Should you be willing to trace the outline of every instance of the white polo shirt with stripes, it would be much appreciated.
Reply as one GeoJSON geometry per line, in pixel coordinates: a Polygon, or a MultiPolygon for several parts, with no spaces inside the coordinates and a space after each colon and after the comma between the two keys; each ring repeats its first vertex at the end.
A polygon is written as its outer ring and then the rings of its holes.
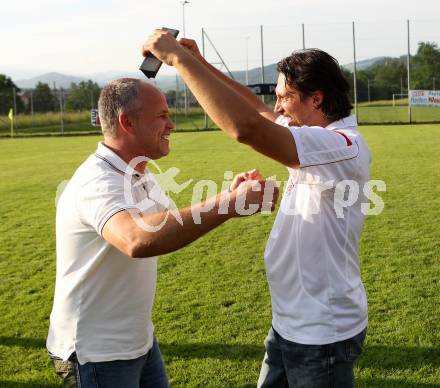
{"type": "MultiPolygon", "coordinates": [[[[265,266],[270,289],[273,315],[272,327],[284,338],[300,344],[321,345],[341,341],[352,337],[361,332],[368,324],[366,292],[361,280],[358,250],[358,244],[364,220],[360,204],[368,201],[363,190],[365,183],[369,180],[370,152],[358,130],[355,116],[349,116],[326,127],[289,127],[296,144],[300,163],[299,169],[289,169],[289,179],[265,251],[265,266]],[[357,185],[360,194],[351,206],[344,206],[348,201],[349,195],[355,195],[357,185]],[[350,181],[347,187],[343,181],[350,181]]],[[[276,123],[288,127],[287,118],[280,116],[276,123]]]]}
{"type": "Polygon", "coordinates": [[[48,351],[66,361],[72,353],[76,352],[79,363],[132,359],[148,353],[153,341],[153,325],[151,317],[156,285],[157,257],[139,259],[129,258],[101,237],[104,224],[115,214],[126,209],[139,209],[138,205],[143,201],[151,201],[148,212],[164,211],[167,199],[151,173],[140,174],[134,170],[125,175],[127,163],[100,142],[96,151],[75,172],[58,201],[56,219],[56,286],[47,344],[48,351]],[[124,193],[124,175],[131,193],[124,193]]]}

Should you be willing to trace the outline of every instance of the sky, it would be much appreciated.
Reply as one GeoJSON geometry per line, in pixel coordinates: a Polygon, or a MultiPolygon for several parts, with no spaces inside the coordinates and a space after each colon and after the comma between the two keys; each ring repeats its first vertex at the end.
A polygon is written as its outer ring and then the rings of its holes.
{"type": "MultiPolygon", "coordinates": [[[[264,64],[274,63],[294,50],[302,48],[302,23],[304,27],[306,47],[319,47],[329,52],[343,64],[353,62],[353,39],[352,22],[355,21],[356,59],[360,60],[378,56],[397,56],[407,53],[406,19],[410,19],[411,53],[415,53],[418,41],[431,41],[440,43],[440,0],[350,0],[297,0],[293,1],[283,0],[191,0],[185,6],[186,36],[196,39],[201,47],[201,31],[203,27],[230,70],[244,70],[261,66],[260,25],[263,25],[264,64]]],[[[136,71],[141,61],[140,50],[143,42],[154,28],[165,26],[182,30],[183,8],[181,0],[126,0],[122,1],[106,0],[32,0],[10,1],[2,0],[1,6],[0,43],[0,73],[5,73],[15,79],[28,78],[51,71],[80,76],[113,71],[132,72],[136,71]]],[[[210,44],[206,41],[206,55],[209,61],[215,63],[220,62],[210,44]]],[[[162,67],[161,74],[174,74],[174,69],[162,67]]]]}

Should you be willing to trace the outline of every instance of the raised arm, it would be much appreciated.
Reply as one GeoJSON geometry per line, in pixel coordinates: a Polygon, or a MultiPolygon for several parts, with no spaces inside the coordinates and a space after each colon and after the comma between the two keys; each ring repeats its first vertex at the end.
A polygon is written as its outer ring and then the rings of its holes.
{"type": "Polygon", "coordinates": [[[214,75],[225,83],[248,102],[252,107],[264,117],[274,122],[279,115],[279,114],[275,112],[259,98],[247,87],[229,77],[205,60],[205,58],[201,55],[196,42],[194,40],[183,38],[178,42],[183,46],[189,50],[197,60],[209,70],[214,75]]]}
{"type": "Polygon", "coordinates": [[[261,116],[253,106],[246,99],[193,56],[189,51],[184,49],[171,35],[161,30],[156,30],[143,47],[144,54],[150,51],[157,57],[164,62],[175,67],[198,101],[216,124],[226,133],[240,142],[247,144],[259,152],[289,167],[299,167],[299,162],[295,142],[289,130],[261,116]]]}

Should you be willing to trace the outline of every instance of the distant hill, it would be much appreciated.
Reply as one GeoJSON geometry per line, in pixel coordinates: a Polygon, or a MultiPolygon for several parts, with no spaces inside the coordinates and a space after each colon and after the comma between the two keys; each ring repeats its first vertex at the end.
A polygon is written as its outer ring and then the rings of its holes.
{"type": "MultiPolygon", "coordinates": [[[[395,58],[397,57],[377,57],[360,61],[356,63],[357,70],[366,70],[376,65],[382,65],[386,63],[388,61],[393,61],[398,60],[405,64],[406,64],[407,57],[406,55],[402,55],[402,56],[395,58]]],[[[341,66],[348,70],[352,72],[353,72],[354,68],[354,64],[352,63],[348,63],[350,64],[343,65],[341,66]]]]}
{"type": "MultiPolygon", "coordinates": [[[[360,70],[365,70],[372,66],[380,63],[384,61],[385,57],[374,57],[374,58],[358,61],[356,64],[357,69],[360,70]]],[[[341,66],[351,72],[353,72],[354,68],[354,63],[351,63],[347,64],[341,66]]]]}
{"type": "Polygon", "coordinates": [[[51,72],[33,78],[14,81],[19,88],[25,89],[30,88],[34,88],[38,82],[46,83],[53,87],[54,82],[56,85],[56,87],[69,88],[71,83],[73,82],[77,83],[83,81],[87,81],[87,79],[82,77],[67,75],[55,72],[51,72]]]}
{"type": "MultiPolygon", "coordinates": [[[[91,79],[93,81],[103,86],[112,80],[117,78],[126,77],[136,78],[146,80],[145,76],[140,72],[107,71],[107,72],[98,73],[82,76],[76,76],[63,74],[55,72],[46,73],[42,75],[27,79],[22,79],[14,81],[21,89],[34,88],[38,82],[46,83],[53,87],[54,82],[56,87],[69,88],[72,82],[77,83],[91,79]]],[[[155,79],[150,81],[159,87],[162,91],[174,90],[176,87],[176,76],[160,75],[155,79]]],[[[276,81],[277,73],[275,64],[265,66],[265,82],[272,83],[276,81]]],[[[261,83],[261,68],[249,69],[249,84],[261,83]]],[[[232,73],[237,80],[244,83],[246,78],[246,71],[236,71],[232,73]]],[[[182,88],[182,81],[179,76],[179,87],[182,88]]]]}
{"type": "MultiPolygon", "coordinates": [[[[34,88],[38,82],[47,83],[51,88],[55,82],[56,87],[61,87],[67,89],[70,87],[71,83],[78,83],[82,81],[86,81],[91,80],[101,86],[103,86],[114,79],[125,77],[145,79],[144,75],[140,72],[106,71],[108,72],[94,73],[89,75],[79,76],[68,75],[56,72],[50,72],[42,75],[27,79],[21,79],[14,81],[18,87],[25,89],[34,88]]],[[[163,82],[167,89],[171,89],[174,88],[175,80],[175,76],[159,76],[157,80],[151,80],[151,82],[159,86],[163,82]]]]}
{"type": "MultiPolygon", "coordinates": [[[[278,75],[276,68],[276,64],[271,64],[264,67],[264,75],[265,83],[276,83],[278,75]]],[[[255,68],[249,70],[248,74],[249,84],[254,84],[263,82],[262,81],[261,68],[255,68]]],[[[236,71],[231,73],[233,74],[235,79],[245,84],[246,76],[246,71],[236,71]]]]}
{"type": "MultiPolygon", "coordinates": [[[[102,86],[114,79],[124,77],[129,77],[147,80],[141,72],[106,71],[106,72],[93,73],[88,75],[78,76],[68,75],[55,72],[48,73],[35,77],[27,79],[22,79],[14,81],[21,89],[34,88],[38,82],[48,83],[52,88],[55,81],[56,87],[69,88],[72,82],[79,83],[77,82],[86,81],[90,79],[102,86]]],[[[155,79],[150,81],[164,91],[173,90],[176,88],[176,77],[168,75],[160,75],[155,79]]],[[[404,55],[399,58],[377,57],[360,61],[357,64],[357,70],[364,70],[370,67],[378,64],[382,64],[391,59],[395,59],[406,60],[404,55]]],[[[264,67],[265,83],[275,83],[277,78],[276,64],[271,64],[264,67]]],[[[253,68],[248,71],[249,84],[261,83],[261,68],[253,68]]],[[[233,71],[232,73],[235,79],[245,84],[246,76],[246,71],[233,71]]],[[[348,71],[353,71],[353,63],[342,65],[348,71]]],[[[179,88],[182,88],[183,83],[179,76],[179,88]]]]}

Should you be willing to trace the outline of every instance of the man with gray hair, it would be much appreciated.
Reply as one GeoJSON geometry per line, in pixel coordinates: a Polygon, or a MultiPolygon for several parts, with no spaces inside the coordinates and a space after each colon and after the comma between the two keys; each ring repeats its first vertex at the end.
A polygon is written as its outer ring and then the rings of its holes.
{"type": "Polygon", "coordinates": [[[57,372],[69,387],[119,388],[168,387],[167,375],[154,334],[151,316],[156,284],[157,256],[180,249],[229,219],[239,215],[237,204],[255,208],[274,208],[277,192],[263,204],[265,182],[256,170],[236,175],[229,190],[190,207],[170,210],[169,201],[147,168],[149,162],[169,154],[169,137],[173,127],[164,95],[152,85],[135,79],[124,78],[113,81],[102,90],[99,102],[99,111],[104,141],[99,144],[97,150],[77,169],[58,201],[56,222],[57,266],[55,294],[47,343],[47,347],[57,372]],[[198,214],[197,223],[193,217],[194,212],[198,214]]]}

